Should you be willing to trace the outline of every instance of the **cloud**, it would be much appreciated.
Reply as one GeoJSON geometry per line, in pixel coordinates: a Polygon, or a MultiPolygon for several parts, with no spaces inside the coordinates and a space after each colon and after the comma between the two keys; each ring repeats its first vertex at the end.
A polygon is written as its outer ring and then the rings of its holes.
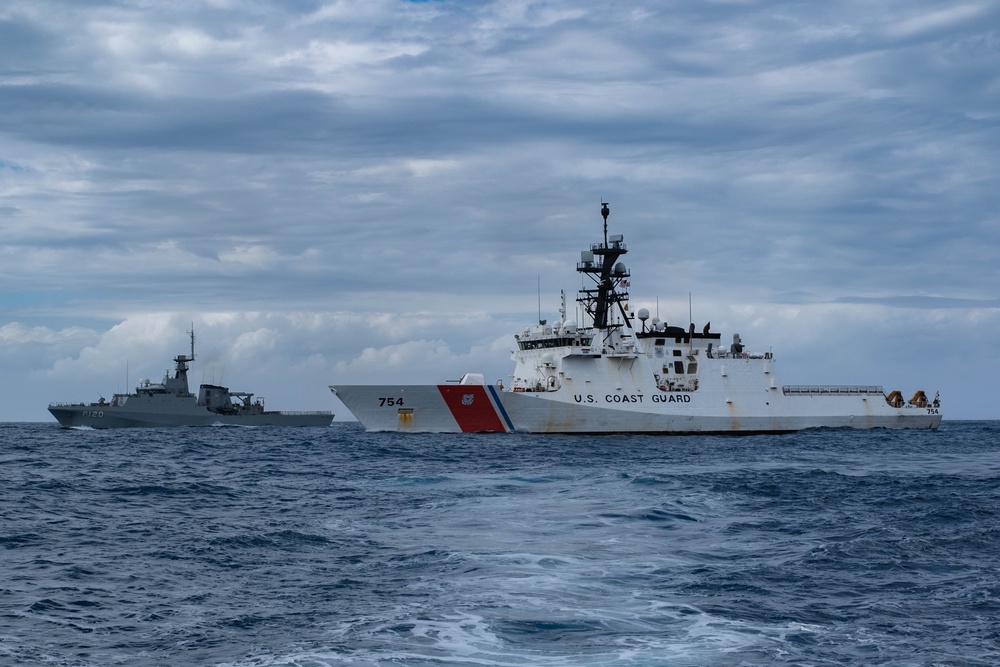
{"type": "Polygon", "coordinates": [[[967,3],[952,6],[945,9],[928,9],[917,14],[891,23],[887,31],[892,37],[911,37],[955,28],[997,13],[997,9],[994,3],[967,3]]]}
{"type": "Polygon", "coordinates": [[[44,404],[125,387],[123,362],[157,378],[186,344],[185,333],[194,321],[205,362],[248,389],[320,410],[331,405],[327,383],[403,377],[434,382],[470,369],[505,377],[511,335],[538,318],[538,305],[553,320],[560,288],[574,296],[578,253],[601,234],[600,201],[612,202],[612,227],[629,241],[635,295],[683,320],[689,295],[717,312],[703,318],[752,336],[823,380],[868,371],[928,384],[940,377],[956,395],[952,416],[989,416],[987,369],[997,370],[993,331],[1000,283],[993,250],[999,241],[996,39],[991,27],[1000,12],[993,3],[846,3],[799,5],[778,0],[614,7],[592,2],[324,2],[305,6],[279,2],[134,3],[15,0],[0,10],[0,147],[0,315],[0,355],[18,370],[9,382],[25,389],[5,404],[0,419],[48,420],[44,404]],[[977,364],[961,359],[955,341],[976,349],[977,364]]]}

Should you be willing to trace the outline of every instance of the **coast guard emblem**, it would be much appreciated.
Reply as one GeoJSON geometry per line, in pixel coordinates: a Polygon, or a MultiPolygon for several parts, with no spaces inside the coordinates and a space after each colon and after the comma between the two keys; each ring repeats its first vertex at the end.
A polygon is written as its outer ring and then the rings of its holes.
{"type": "Polygon", "coordinates": [[[474,398],[474,394],[464,394],[462,398],[462,404],[467,406],[473,404],[474,398]]]}

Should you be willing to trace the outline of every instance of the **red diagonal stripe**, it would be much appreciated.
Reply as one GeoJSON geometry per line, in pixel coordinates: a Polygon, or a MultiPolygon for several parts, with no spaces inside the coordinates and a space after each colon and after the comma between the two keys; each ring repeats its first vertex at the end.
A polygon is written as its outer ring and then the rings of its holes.
{"type": "Polygon", "coordinates": [[[438,385],[441,394],[455,419],[463,432],[505,432],[504,427],[495,409],[491,403],[485,387],[480,385],[438,385]]]}

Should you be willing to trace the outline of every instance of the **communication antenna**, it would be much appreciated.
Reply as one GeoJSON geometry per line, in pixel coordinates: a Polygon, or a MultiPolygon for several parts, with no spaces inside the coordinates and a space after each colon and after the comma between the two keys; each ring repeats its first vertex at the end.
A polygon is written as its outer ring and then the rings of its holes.
{"type": "Polygon", "coordinates": [[[540,274],[537,274],[537,288],[538,310],[538,321],[539,325],[545,324],[541,317],[540,294],[540,274]]]}
{"type": "Polygon", "coordinates": [[[688,330],[689,336],[689,351],[693,350],[693,345],[694,327],[693,320],[692,299],[692,295],[689,290],[689,326],[688,330]]]}
{"type": "Polygon", "coordinates": [[[601,214],[604,221],[603,225],[604,239],[604,245],[606,248],[608,244],[607,223],[607,219],[610,213],[609,204],[606,202],[602,201],[602,205],[601,214]]]}

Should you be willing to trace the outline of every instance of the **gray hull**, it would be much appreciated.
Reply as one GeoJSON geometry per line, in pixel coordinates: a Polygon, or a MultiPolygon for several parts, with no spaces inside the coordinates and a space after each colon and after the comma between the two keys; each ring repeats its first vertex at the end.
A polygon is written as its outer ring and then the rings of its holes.
{"type": "Polygon", "coordinates": [[[134,398],[123,406],[68,404],[48,406],[49,411],[63,427],[86,427],[98,429],[110,428],[208,426],[218,425],[263,426],[329,426],[334,418],[330,411],[296,412],[267,411],[256,414],[218,414],[198,405],[192,399],[155,400],[139,401],[134,398]]]}

